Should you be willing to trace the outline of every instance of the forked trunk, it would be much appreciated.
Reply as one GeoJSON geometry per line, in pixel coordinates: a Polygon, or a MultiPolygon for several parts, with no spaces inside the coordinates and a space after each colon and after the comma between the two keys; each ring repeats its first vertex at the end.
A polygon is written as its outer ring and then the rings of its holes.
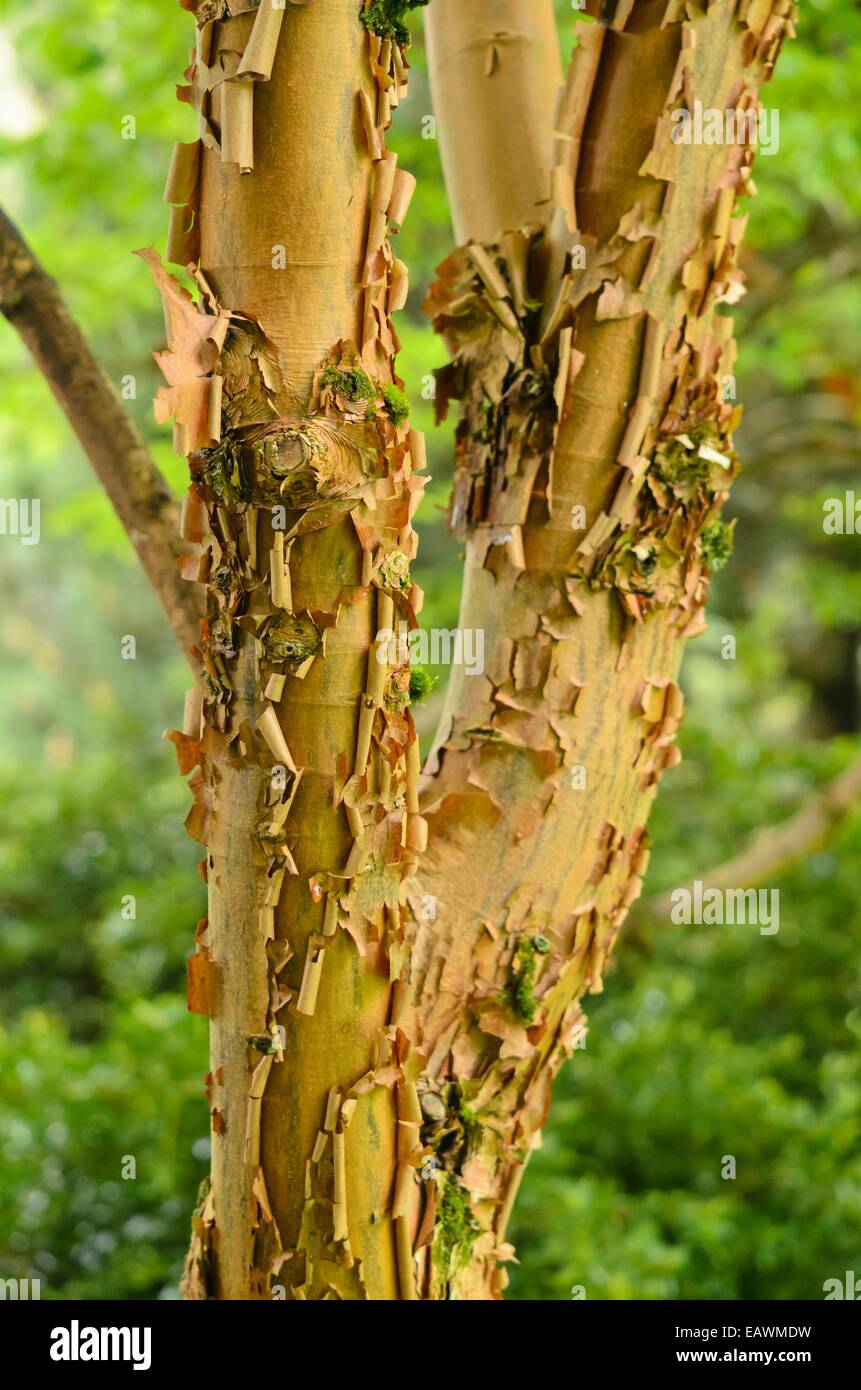
{"type": "Polygon", "coordinates": [[[167,195],[175,205],[169,259],[200,266],[196,308],[148,254],[169,314],[161,414],[171,414],[193,478],[184,516],[188,577],[206,584],[208,611],[199,653],[204,675],[175,743],[196,792],[189,828],[206,845],[210,908],[190,964],[190,1004],[212,1018],[213,1181],[197,1209],[184,1289],[188,1298],[496,1298],[505,1284],[506,1224],[529,1151],[538,1142],[555,1070],[585,1030],[579,996],[600,989],[606,957],[646,869],[648,813],[683,710],[676,674],[685,638],[700,629],[710,566],[725,556],[730,534],[718,517],[735,469],[731,321],[718,308],[738,296],[736,196],[748,191],[752,145],[673,141],[676,109],[752,110],[793,16],[789,0],[617,3],[583,29],[550,140],[559,61],[550,0],[430,0],[428,52],[459,251],[443,266],[428,306],[455,359],[440,375],[439,401],[461,400],[453,522],[468,544],[460,626],[485,632],[485,674],[454,677],[419,802],[418,747],[409,707],[409,669],[377,637],[401,618],[414,626],[422,598],[409,576],[424,448],[404,417],[390,315],[405,300],[406,272],[391,250],[387,228],[402,221],[413,183],[385,150],[385,127],[406,83],[404,55],[392,36],[401,4],[343,1],[198,0],[198,42],[186,92],[201,114],[201,143],[177,149],[167,195]]]}

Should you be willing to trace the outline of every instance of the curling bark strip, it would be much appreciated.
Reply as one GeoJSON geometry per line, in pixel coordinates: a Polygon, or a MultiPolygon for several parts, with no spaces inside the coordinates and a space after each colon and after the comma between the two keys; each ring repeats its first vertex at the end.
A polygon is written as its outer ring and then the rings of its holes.
{"type": "Polygon", "coordinates": [[[164,299],[168,337],[156,414],[171,419],[192,478],[183,513],[184,577],[206,589],[198,655],[205,673],[172,740],[195,795],[188,830],[205,845],[210,904],[189,963],[189,1006],[211,1017],[212,1184],[201,1193],[183,1287],[187,1298],[499,1298],[505,1285],[506,1225],[527,1157],[539,1141],[554,1073],[585,1030],[581,994],[601,989],[605,962],[648,864],[647,817],[683,711],[677,671],[685,639],[700,630],[710,571],[729,548],[720,512],[737,465],[730,438],[739,412],[721,387],[734,362],[731,323],[718,309],[739,296],[737,198],[750,190],[751,148],[675,146],[669,134],[677,106],[753,107],[795,15],[789,0],[606,4],[596,25],[584,25],[550,137],[559,59],[549,0],[497,0],[487,7],[434,0],[429,11],[431,68],[455,224],[465,243],[441,268],[428,307],[453,356],[439,378],[439,405],[461,401],[452,521],[467,546],[461,625],[485,629],[486,674],[453,680],[421,795],[407,669],[381,665],[376,633],[402,619],[414,627],[422,596],[409,577],[424,444],[406,422],[391,315],[406,299],[406,270],[391,248],[414,184],[386,148],[385,132],[406,84],[401,1],[187,0],[199,27],[182,97],[199,112],[200,142],[177,150],[165,194],[173,209],[168,250],[196,283],[196,302],[149,251],[144,253],[164,299]],[[521,90],[526,117],[505,96],[521,90]]]}

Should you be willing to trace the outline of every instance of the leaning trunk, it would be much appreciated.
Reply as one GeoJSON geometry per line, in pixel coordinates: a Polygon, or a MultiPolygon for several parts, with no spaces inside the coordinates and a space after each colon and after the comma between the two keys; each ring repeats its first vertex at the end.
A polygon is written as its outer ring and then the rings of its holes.
{"type": "Polygon", "coordinates": [[[586,1033],[580,996],[601,990],[607,958],[644,875],[649,858],[648,818],[660,776],[680,758],[674,740],[684,706],[677,673],[686,639],[701,630],[710,568],[726,559],[732,534],[719,515],[736,468],[733,325],[722,309],[742,292],[736,257],[745,222],[734,215],[738,198],[749,192],[753,145],[676,143],[677,109],[755,110],[795,9],[787,0],[716,0],[704,7],[654,0],[601,7],[604,23],[578,26],[579,41],[557,113],[550,219],[525,181],[506,177],[518,154],[520,107],[504,103],[519,74],[540,65],[541,5],[460,6],[457,0],[434,0],[428,12],[431,75],[455,227],[465,246],[443,265],[428,306],[455,359],[439,378],[439,401],[461,400],[452,521],[467,543],[460,627],[485,631],[486,673],[452,680],[425,791],[430,847],[411,883],[411,902],[433,893],[437,920],[417,923],[411,938],[414,1031],[427,1061],[423,1082],[446,1097],[447,1123],[422,1135],[435,1150],[451,1212],[463,1214],[442,1245],[449,1261],[441,1273],[448,1298],[493,1298],[505,1287],[506,1226],[526,1162],[547,1117],[553,1075],[586,1033]]]}

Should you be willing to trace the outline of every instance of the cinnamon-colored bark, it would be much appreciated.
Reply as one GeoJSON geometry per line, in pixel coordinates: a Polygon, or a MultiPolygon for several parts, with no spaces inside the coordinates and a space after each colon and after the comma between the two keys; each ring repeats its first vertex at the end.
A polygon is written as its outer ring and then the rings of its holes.
{"type": "Polygon", "coordinates": [[[189,1297],[430,1299],[498,1297],[504,1289],[507,1222],[524,1166],[545,1122],[552,1077],[585,1027],[580,996],[600,989],[607,956],[646,870],[648,814],[683,711],[677,674],[685,640],[700,628],[710,569],[730,540],[718,517],[735,470],[732,326],[721,307],[738,296],[736,199],[749,187],[750,147],[674,144],[671,112],[696,100],[719,110],[755,102],[793,18],[789,0],[619,4],[580,34],[577,54],[551,131],[558,56],[549,0],[465,6],[433,0],[428,13],[432,78],[455,226],[465,243],[442,268],[428,307],[454,358],[439,378],[439,405],[461,401],[452,522],[467,544],[461,626],[485,631],[485,673],[453,678],[419,804],[417,746],[408,700],[408,670],[378,662],[376,634],[400,615],[415,623],[421,597],[408,575],[423,448],[391,391],[397,345],[389,316],[404,300],[404,275],[386,231],[402,219],[411,185],[385,151],[385,130],[406,78],[402,52],[361,25],[354,0],[290,2],[277,18],[249,0],[198,4],[199,37],[187,96],[201,113],[201,146],[180,148],[171,171],[172,253],[190,259],[200,298],[194,308],[148,256],[174,320],[159,411],[171,415],[193,476],[184,529],[197,552],[186,573],[207,586],[203,687],[174,741],[197,796],[189,827],[206,845],[211,914],[198,930],[192,999],[212,998],[213,1182],[197,1213],[184,1290],[189,1297]]]}
{"type": "MultiPolygon", "coordinates": [[[[422,598],[409,573],[425,450],[404,416],[391,314],[405,302],[406,274],[388,233],[406,214],[413,182],[386,150],[385,133],[407,81],[387,5],[340,0],[181,0],[196,15],[197,39],[181,95],[200,113],[200,141],[176,147],[164,197],[172,205],[167,256],[192,276],[195,299],[145,250],[165,306],[168,335],[156,415],[169,418],[192,479],[178,529],[169,492],[53,286],[7,219],[0,220],[0,308],[27,341],[106,487],[178,636],[201,672],[173,741],[194,797],[187,828],[204,846],[210,915],[199,924],[189,968],[189,1006],[211,1017],[212,1181],[197,1205],[183,1288],[187,1298],[486,1299],[504,1291],[507,1225],[525,1166],[546,1118],[553,1075],[586,1029],[581,996],[602,989],[605,964],[649,862],[648,815],[683,712],[678,670],[686,640],[701,630],[710,574],[732,541],[719,515],[736,469],[731,305],[740,295],[738,198],[752,191],[750,143],[676,144],[671,135],[679,109],[753,112],[796,13],[792,0],[591,0],[559,103],[560,63],[551,0],[432,0],[427,19],[430,71],[458,249],[441,268],[427,306],[453,357],[439,375],[439,410],[460,401],[452,523],[467,548],[460,626],[484,630],[485,672],[473,677],[456,667],[421,789],[407,665],[388,656],[377,635],[401,618],[415,625],[422,598]]],[[[853,767],[814,805],[719,873],[743,883],[826,826],[858,790],[853,767]]]]}
{"type": "MultiPolygon", "coordinates": [[[[604,964],[648,864],[648,815],[659,777],[679,756],[672,744],[684,705],[676,679],[685,639],[700,629],[711,558],[727,540],[717,518],[735,469],[732,326],[720,306],[738,296],[735,254],[744,224],[732,216],[736,198],[747,189],[751,148],[673,144],[670,113],[696,100],[721,111],[755,102],[792,20],[792,6],[712,0],[707,14],[662,2],[615,6],[615,21],[579,30],[580,43],[560,107],[553,186],[559,206],[545,232],[527,227],[475,252],[469,245],[445,265],[428,304],[456,357],[440,388],[463,402],[452,518],[468,539],[460,625],[485,629],[486,677],[453,680],[425,793],[430,846],[410,887],[416,904],[430,891],[438,904],[435,924],[418,922],[410,939],[414,1032],[427,1059],[426,1077],[470,1117],[447,1173],[468,1193],[475,1226],[463,1239],[465,1259],[449,1263],[447,1296],[489,1298],[504,1288],[505,1224],[522,1170],[546,1117],[552,1078],[585,1026],[579,998],[602,988],[604,964]]],[[[460,109],[461,181],[484,178],[486,207],[513,131],[500,120],[496,156],[471,141],[471,113],[460,109]]],[[[458,22],[445,5],[428,13],[429,28],[458,22]]],[[[434,103],[448,109],[445,69],[439,69],[434,103]]],[[[479,238],[464,202],[460,221],[467,235],[479,238]]]]}

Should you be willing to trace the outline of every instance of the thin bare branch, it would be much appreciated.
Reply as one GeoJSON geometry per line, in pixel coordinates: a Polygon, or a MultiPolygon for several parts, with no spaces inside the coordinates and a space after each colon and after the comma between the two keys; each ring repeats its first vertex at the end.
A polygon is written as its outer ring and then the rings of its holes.
{"type": "MultiPolygon", "coordinates": [[[[758,886],[807,856],[827,839],[828,835],[861,797],[861,757],[812,796],[793,817],[777,826],[757,829],[741,851],[723,864],[698,877],[704,892],[709,888],[750,888],[758,886]]],[[[652,920],[668,918],[671,907],[671,894],[667,893],[646,900],[637,911],[637,918],[652,920]]]]}
{"type": "Polygon", "coordinates": [[[55,282],[49,277],[12,222],[0,208],[0,311],[19,333],[62,408],[131,541],[176,637],[185,649],[198,642],[200,607],[196,587],[181,579],[176,563],[183,549],[179,534],[179,504],[151,457],[143,439],[69,311],[55,282]]]}

